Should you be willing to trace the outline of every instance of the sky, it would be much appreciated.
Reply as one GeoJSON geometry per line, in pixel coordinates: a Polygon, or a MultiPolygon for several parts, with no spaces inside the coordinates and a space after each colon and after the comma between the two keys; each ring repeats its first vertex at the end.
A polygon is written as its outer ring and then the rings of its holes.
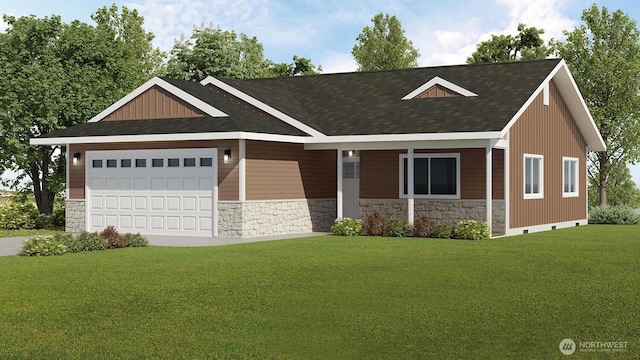
{"type": "MultiPolygon", "coordinates": [[[[39,17],[60,15],[65,22],[78,20],[92,24],[91,14],[100,8],[114,4],[137,10],[145,18],[144,27],[155,35],[154,44],[168,54],[177,38],[190,36],[194,26],[213,26],[254,36],[263,44],[265,57],[276,62],[291,62],[294,55],[310,58],[315,65],[321,65],[324,73],[355,71],[356,65],[350,53],[362,28],[371,24],[371,18],[380,11],[395,16],[401,21],[407,37],[420,52],[419,66],[463,64],[479,42],[489,39],[492,34],[515,34],[518,23],[545,29],[544,39],[564,40],[563,30],[571,30],[580,25],[582,11],[596,4],[612,11],[620,9],[635,20],[640,22],[640,1],[636,0],[487,0],[409,1],[317,0],[127,0],[123,1],[77,0],[56,1],[48,0],[0,0],[0,13],[18,17],[32,14],[39,17]]],[[[631,171],[635,182],[640,186],[640,165],[633,165],[631,171]]],[[[0,31],[6,31],[7,24],[0,20],[0,31]]]]}

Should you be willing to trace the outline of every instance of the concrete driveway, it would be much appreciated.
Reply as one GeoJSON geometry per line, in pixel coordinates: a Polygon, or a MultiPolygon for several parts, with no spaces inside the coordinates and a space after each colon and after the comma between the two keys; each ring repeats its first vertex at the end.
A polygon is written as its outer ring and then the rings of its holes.
{"type": "MultiPolygon", "coordinates": [[[[156,235],[145,235],[149,241],[150,246],[186,247],[213,246],[218,246],[257,242],[281,240],[286,239],[328,235],[328,233],[314,232],[316,233],[309,233],[285,235],[277,235],[242,239],[232,238],[216,238],[200,237],[178,236],[156,235]]],[[[19,254],[23,241],[29,237],[13,237],[11,238],[0,238],[0,256],[9,256],[19,254]]]]}

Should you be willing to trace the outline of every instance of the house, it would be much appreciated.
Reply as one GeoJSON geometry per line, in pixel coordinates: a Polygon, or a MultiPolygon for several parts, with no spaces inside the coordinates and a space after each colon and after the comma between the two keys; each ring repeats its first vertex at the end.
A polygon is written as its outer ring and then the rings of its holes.
{"type": "Polygon", "coordinates": [[[87,122],[31,139],[35,145],[67,145],[67,231],[100,230],[110,224],[125,232],[230,237],[243,237],[328,230],[336,217],[362,218],[374,210],[411,221],[422,213],[437,221],[454,222],[471,219],[488,222],[493,235],[516,234],[587,224],[587,151],[605,151],[605,144],[564,61],[559,58],[538,61],[450,66],[267,79],[237,80],[209,77],[198,83],[165,78],[153,78],[87,122]]]}

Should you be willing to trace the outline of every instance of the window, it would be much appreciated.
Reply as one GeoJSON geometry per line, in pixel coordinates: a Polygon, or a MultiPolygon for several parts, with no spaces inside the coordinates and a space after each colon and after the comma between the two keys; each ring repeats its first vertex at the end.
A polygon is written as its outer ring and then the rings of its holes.
{"type": "Polygon", "coordinates": [[[524,154],[524,198],[543,198],[543,155],[524,154]]]}
{"type": "Polygon", "coordinates": [[[92,163],[92,167],[95,168],[102,168],[103,165],[103,161],[101,160],[93,160],[92,163]]]}
{"type": "Polygon", "coordinates": [[[136,159],[136,162],[135,160],[136,167],[146,167],[146,159],[136,159]]]}
{"type": "Polygon", "coordinates": [[[152,160],[152,167],[163,167],[164,165],[164,159],[160,158],[155,158],[153,159],[152,160]]]}
{"type": "Polygon", "coordinates": [[[203,167],[211,167],[212,165],[212,158],[208,157],[206,158],[200,158],[200,166],[203,167]]]}
{"type": "Polygon", "coordinates": [[[107,167],[109,168],[113,168],[117,167],[117,160],[115,159],[108,159],[106,163],[107,167]]]}
{"type": "Polygon", "coordinates": [[[183,163],[184,167],[195,167],[196,162],[195,159],[196,158],[184,158],[183,161],[184,161],[183,163]]]}
{"type": "Polygon", "coordinates": [[[121,168],[130,168],[131,166],[131,159],[121,159],[121,168]]]}
{"type": "MultiPolygon", "coordinates": [[[[414,196],[417,198],[459,198],[460,171],[459,170],[459,154],[414,154],[414,196]]],[[[408,193],[408,162],[407,155],[401,155],[401,197],[407,197],[408,193]]]]}
{"type": "Polygon", "coordinates": [[[179,158],[169,158],[168,161],[168,167],[179,167],[179,158]]]}
{"type": "Polygon", "coordinates": [[[578,158],[563,157],[563,197],[575,197],[579,196],[578,185],[578,158]]]}

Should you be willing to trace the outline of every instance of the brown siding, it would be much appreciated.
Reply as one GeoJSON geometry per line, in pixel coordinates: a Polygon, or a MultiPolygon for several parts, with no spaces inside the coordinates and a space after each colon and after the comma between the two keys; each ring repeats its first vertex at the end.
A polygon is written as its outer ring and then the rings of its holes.
{"type": "Polygon", "coordinates": [[[171,118],[201,117],[205,114],[193,106],[180,99],[174,95],[157,86],[154,86],[104,118],[103,121],[128,120],[171,118]]]}
{"type": "Polygon", "coordinates": [[[332,150],[304,150],[303,145],[253,141],[247,141],[246,180],[246,194],[247,200],[263,200],[317,198],[336,198],[336,152],[332,150]]]}
{"type": "Polygon", "coordinates": [[[543,93],[539,95],[509,131],[510,147],[510,227],[515,228],[584,219],[587,217],[586,195],[586,161],[585,156],[586,144],[554,83],[550,83],[549,107],[543,104],[543,93]],[[544,178],[543,183],[543,199],[524,199],[523,178],[523,157],[525,153],[543,155],[544,178]],[[563,198],[562,193],[562,156],[579,158],[579,197],[563,198]]]}
{"type": "Polygon", "coordinates": [[[435,85],[416,96],[416,98],[428,98],[449,97],[456,97],[461,95],[457,93],[440,85],[435,85]]]}
{"type": "Polygon", "coordinates": [[[238,153],[239,145],[238,140],[218,140],[216,141],[186,141],[164,142],[134,143],[94,144],[88,144],[70,145],[69,153],[73,156],[74,153],[81,153],[81,159],[77,166],[70,166],[69,171],[69,199],[85,199],[85,151],[112,150],[133,150],[154,149],[187,148],[218,148],[218,170],[219,200],[238,201],[238,185],[239,181],[238,170],[238,153]],[[223,163],[223,154],[225,149],[231,149],[232,153],[232,158],[227,165],[223,163]]]}
{"type": "MultiPolygon", "coordinates": [[[[374,151],[360,151],[360,168],[361,172],[360,185],[360,197],[364,199],[399,199],[399,154],[405,154],[406,150],[376,150],[374,151]]],[[[429,150],[419,149],[414,153],[460,153],[461,199],[485,199],[486,194],[485,155],[485,149],[445,149],[429,150]]],[[[504,199],[504,150],[493,149],[493,199],[504,199]]]]}

